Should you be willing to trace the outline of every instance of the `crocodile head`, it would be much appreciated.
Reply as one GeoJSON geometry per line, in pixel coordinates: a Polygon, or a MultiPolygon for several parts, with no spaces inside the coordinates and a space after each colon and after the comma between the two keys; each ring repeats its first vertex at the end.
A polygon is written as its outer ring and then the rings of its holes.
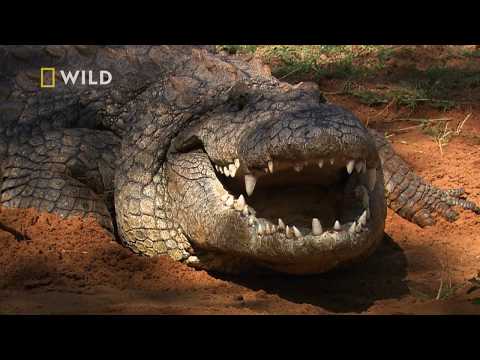
{"type": "Polygon", "coordinates": [[[314,84],[302,83],[295,86],[284,84],[259,89],[250,85],[235,86],[230,95],[229,100],[202,115],[176,136],[167,156],[168,190],[177,205],[175,215],[196,253],[231,262],[244,261],[282,272],[299,274],[324,272],[336,266],[368,255],[383,236],[386,209],[380,160],[374,142],[366,128],[354,115],[338,106],[321,103],[319,90],[314,84]]]}

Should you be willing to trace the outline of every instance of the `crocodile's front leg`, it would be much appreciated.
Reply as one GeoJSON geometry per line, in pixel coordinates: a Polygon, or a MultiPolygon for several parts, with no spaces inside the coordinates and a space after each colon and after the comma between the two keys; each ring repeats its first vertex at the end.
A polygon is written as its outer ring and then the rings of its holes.
{"type": "Polygon", "coordinates": [[[383,169],[385,188],[385,193],[388,206],[402,217],[422,227],[435,224],[434,214],[437,213],[449,221],[453,222],[458,218],[458,214],[452,207],[458,206],[476,213],[480,215],[480,208],[475,203],[461,197],[465,194],[464,189],[452,189],[446,190],[438,188],[428,183],[414,172],[412,168],[394,151],[391,145],[385,137],[374,130],[369,130],[374,138],[381,161],[383,169]]]}
{"type": "Polygon", "coordinates": [[[62,129],[43,132],[38,129],[31,132],[18,134],[8,145],[8,150],[2,163],[1,205],[9,207],[34,208],[44,211],[56,213],[63,217],[72,216],[92,216],[103,226],[113,232],[113,225],[111,215],[113,211],[113,182],[115,166],[120,141],[111,132],[86,129],[62,129]]]}

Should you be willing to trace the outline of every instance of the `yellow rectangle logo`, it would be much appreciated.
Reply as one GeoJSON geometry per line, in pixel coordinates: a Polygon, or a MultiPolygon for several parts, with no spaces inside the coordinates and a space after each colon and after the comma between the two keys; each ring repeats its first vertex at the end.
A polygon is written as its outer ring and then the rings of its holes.
{"type": "Polygon", "coordinates": [[[54,88],[55,86],[55,68],[51,67],[42,67],[41,70],[41,76],[40,87],[43,88],[54,88]],[[50,73],[51,75],[51,79],[50,83],[45,84],[45,75],[47,74],[50,73]]]}

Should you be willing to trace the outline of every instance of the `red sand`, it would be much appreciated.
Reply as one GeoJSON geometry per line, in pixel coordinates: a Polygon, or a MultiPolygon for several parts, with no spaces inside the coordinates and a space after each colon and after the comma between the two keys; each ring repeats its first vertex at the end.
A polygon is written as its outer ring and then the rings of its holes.
{"type": "MultiPolygon", "coordinates": [[[[480,313],[480,306],[471,301],[480,297],[480,289],[467,294],[472,285],[468,280],[476,275],[480,267],[480,217],[470,212],[462,212],[458,221],[452,224],[440,219],[436,226],[422,230],[389,211],[384,244],[367,261],[354,267],[318,276],[298,277],[279,275],[266,277],[240,276],[215,276],[203,271],[197,271],[167,258],[148,258],[135,255],[117,243],[98,225],[92,220],[71,219],[63,220],[52,214],[39,213],[31,209],[12,209],[0,208],[0,222],[24,234],[31,239],[18,241],[8,232],[0,231],[0,314],[113,313],[140,314],[309,314],[342,313],[406,314],[415,313],[480,313]],[[442,280],[444,285],[439,300],[435,299],[442,280]]],[[[448,187],[464,186],[473,200],[480,202],[480,180],[478,169],[480,162],[480,144],[479,129],[475,127],[477,118],[465,126],[464,135],[454,139],[444,150],[443,158],[433,140],[418,131],[393,138],[396,149],[409,160],[418,172],[436,185],[448,187]]]]}

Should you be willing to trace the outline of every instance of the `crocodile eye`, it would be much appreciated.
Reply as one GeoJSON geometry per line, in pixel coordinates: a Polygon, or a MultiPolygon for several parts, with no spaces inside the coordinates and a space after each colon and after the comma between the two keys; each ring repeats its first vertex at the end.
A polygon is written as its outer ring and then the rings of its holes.
{"type": "Polygon", "coordinates": [[[203,149],[203,144],[199,137],[196,135],[190,135],[192,136],[184,137],[180,137],[176,139],[174,145],[176,150],[180,152],[187,152],[192,151],[198,149],[203,149]]]}
{"type": "Polygon", "coordinates": [[[244,109],[244,108],[248,102],[249,94],[243,93],[230,100],[228,107],[228,110],[234,112],[240,111],[244,109]]]}

